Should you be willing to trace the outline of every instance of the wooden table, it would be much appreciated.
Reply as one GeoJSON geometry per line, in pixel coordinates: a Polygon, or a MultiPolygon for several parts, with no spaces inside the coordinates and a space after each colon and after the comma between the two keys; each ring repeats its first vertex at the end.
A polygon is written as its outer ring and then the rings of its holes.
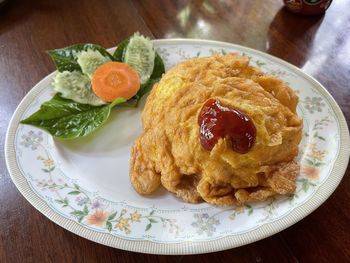
{"type": "MultiPolygon", "coordinates": [[[[50,0],[22,1],[11,0],[9,5],[0,12],[0,149],[4,148],[4,139],[8,123],[16,107],[28,91],[42,78],[55,69],[45,50],[66,46],[78,42],[87,42],[98,43],[106,47],[112,47],[137,30],[153,38],[171,38],[178,37],[212,39],[230,42],[261,50],[281,58],[299,67],[319,80],[335,98],[341,107],[348,122],[350,122],[350,12],[350,0],[335,0],[325,16],[315,17],[302,17],[291,14],[282,8],[282,0],[266,0],[262,1],[246,0],[200,0],[196,1],[178,0],[157,1],[153,0],[134,1],[122,0],[66,0],[56,1],[50,0]]],[[[10,179],[5,163],[3,150],[0,155],[0,262],[143,262],[191,262],[195,260],[209,262],[350,262],[350,173],[349,169],[337,190],[322,206],[302,221],[276,235],[243,247],[206,255],[188,256],[160,256],[139,254],[106,247],[84,239],[57,226],[36,210],[22,197],[10,179]]]]}

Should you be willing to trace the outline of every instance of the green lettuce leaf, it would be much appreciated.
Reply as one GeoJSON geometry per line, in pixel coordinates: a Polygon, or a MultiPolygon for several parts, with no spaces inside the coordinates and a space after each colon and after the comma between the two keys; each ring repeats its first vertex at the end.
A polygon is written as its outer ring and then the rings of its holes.
{"type": "Polygon", "coordinates": [[[119,62],[123,62],[124,61],[124,57],[126,48],[129,43],[129,39],[131,38],[128,38],[126,39],[118,45],[118,46],[113,55],[115,61],[119,62]]]}
{"type": "Polygon", "coordinates": [[[161,78],[163,74],[165,71],[165,67],[162,59],[156,51],[156,54],[154,62],[154,68],[152,74],[150,78],[152,79],[161,78]]]}
{"type": "Polygon", "coordinates": [[[110,104],[101,106],[94,106],[86,104],[82,104],[68,99],[62,98],[60,94],[56,94],[51,100],[43,103],[39,110],[26,119],[21,121],[22,124],[29,124],[48,131],[53,136],[63,139],[73,139],[79,137],[85,136],[91,133],[101,126],[109,117],[111,109],[118,104],[125,102],[125,99],[119,98],[110,104]]]}
{"type": "Polygon", "coordinates": [[[98,45],[94,44],[77,44],[75,45],[69,46],[64,48],[51,50],[47,52],[51,57],[57,68],[59,72],[66,71],[81,71],[81,67],[79,65],[77,61],[77,53],[90,49],[99,51],[102,55],[108,57],[112,60],[114,60],[114,58],[107,50],[102,47],[98,45]]]}

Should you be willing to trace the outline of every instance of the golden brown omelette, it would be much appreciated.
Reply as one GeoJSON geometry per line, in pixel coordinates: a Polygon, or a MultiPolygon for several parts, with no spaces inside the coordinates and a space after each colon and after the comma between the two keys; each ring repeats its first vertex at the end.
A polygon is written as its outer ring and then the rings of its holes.
{"type": "Polygon", "coordinates": [[[161,185],[187,202],[194,203],[205,201],[211,204],[221,205],[242,204],[248,202],[265,200],[273,196],[294,193],[296,185],[295,181],[300,169],[298,163],[293,159],[297,156],[302,134],[302,121],[296,113],[298,98],[291,88],[278,78],[266,75],[258,69],[249,65],[249,58],[235,54],[228,54],[187,60],[171,68],[154,87],[147,100],[142,116],[143,132],[134,142],[130,164],[130,174],[132,185],[139,194],[151,194],[161,185]],[[247,153],[241,153],[233,150],[230,137],[220,137],[211,150],[205,149],[201,143],[198,116],[205,103],[211,99],[219,100],[226,106],[240,111],[248,116],[256,128],[255,141],[247,153]]]}

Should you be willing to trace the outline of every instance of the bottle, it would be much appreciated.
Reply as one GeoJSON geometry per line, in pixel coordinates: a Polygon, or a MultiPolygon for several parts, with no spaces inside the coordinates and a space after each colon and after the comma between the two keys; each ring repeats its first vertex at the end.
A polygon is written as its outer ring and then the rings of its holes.
{"type": "Polygon", "coordinates": [[[300,14],[309,15],[317,15],[324,14],[325,12],[329,7],[332,1],[333,0],[283,0],[285,5],[289,11],[300,14]]]}

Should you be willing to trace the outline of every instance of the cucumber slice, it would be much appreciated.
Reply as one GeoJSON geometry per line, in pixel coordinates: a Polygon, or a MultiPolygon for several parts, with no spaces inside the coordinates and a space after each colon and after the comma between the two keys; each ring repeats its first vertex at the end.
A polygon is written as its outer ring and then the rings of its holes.
{"type": "Polygon", "coordinates": [[[106,63],[111,61],[110,57],[103,56],[99,51],[91,49],[87,49],[86,51],[82,51],[76,54],[77,60],[77,62],[81,68],[83,73],[87,75],[91,78],[94,73],[99,66],[106,63]]]}
{"type": "Polygon", "coordinates": [[[146,83],[150,77],[153,71],[154,66],[155,52],[151,41],[138,33],[135,33],[130,39],[125,52],[124,58],[124,62],[126,63],[139,73],[141,85],[142,84],[146,83]]]}
{"type": "Polygon", "coordinates": [[[88,104],[96,106],[102,105],[107,103],[100,99],[93,93],[90,80],[88,76],[78,71],[71,71],[73,72],[66,71],[58,72],[54,78],[52,84],[55,91],[60,92],[62,97],[73,100],[73,101],[84,104],[88,104]]]}

